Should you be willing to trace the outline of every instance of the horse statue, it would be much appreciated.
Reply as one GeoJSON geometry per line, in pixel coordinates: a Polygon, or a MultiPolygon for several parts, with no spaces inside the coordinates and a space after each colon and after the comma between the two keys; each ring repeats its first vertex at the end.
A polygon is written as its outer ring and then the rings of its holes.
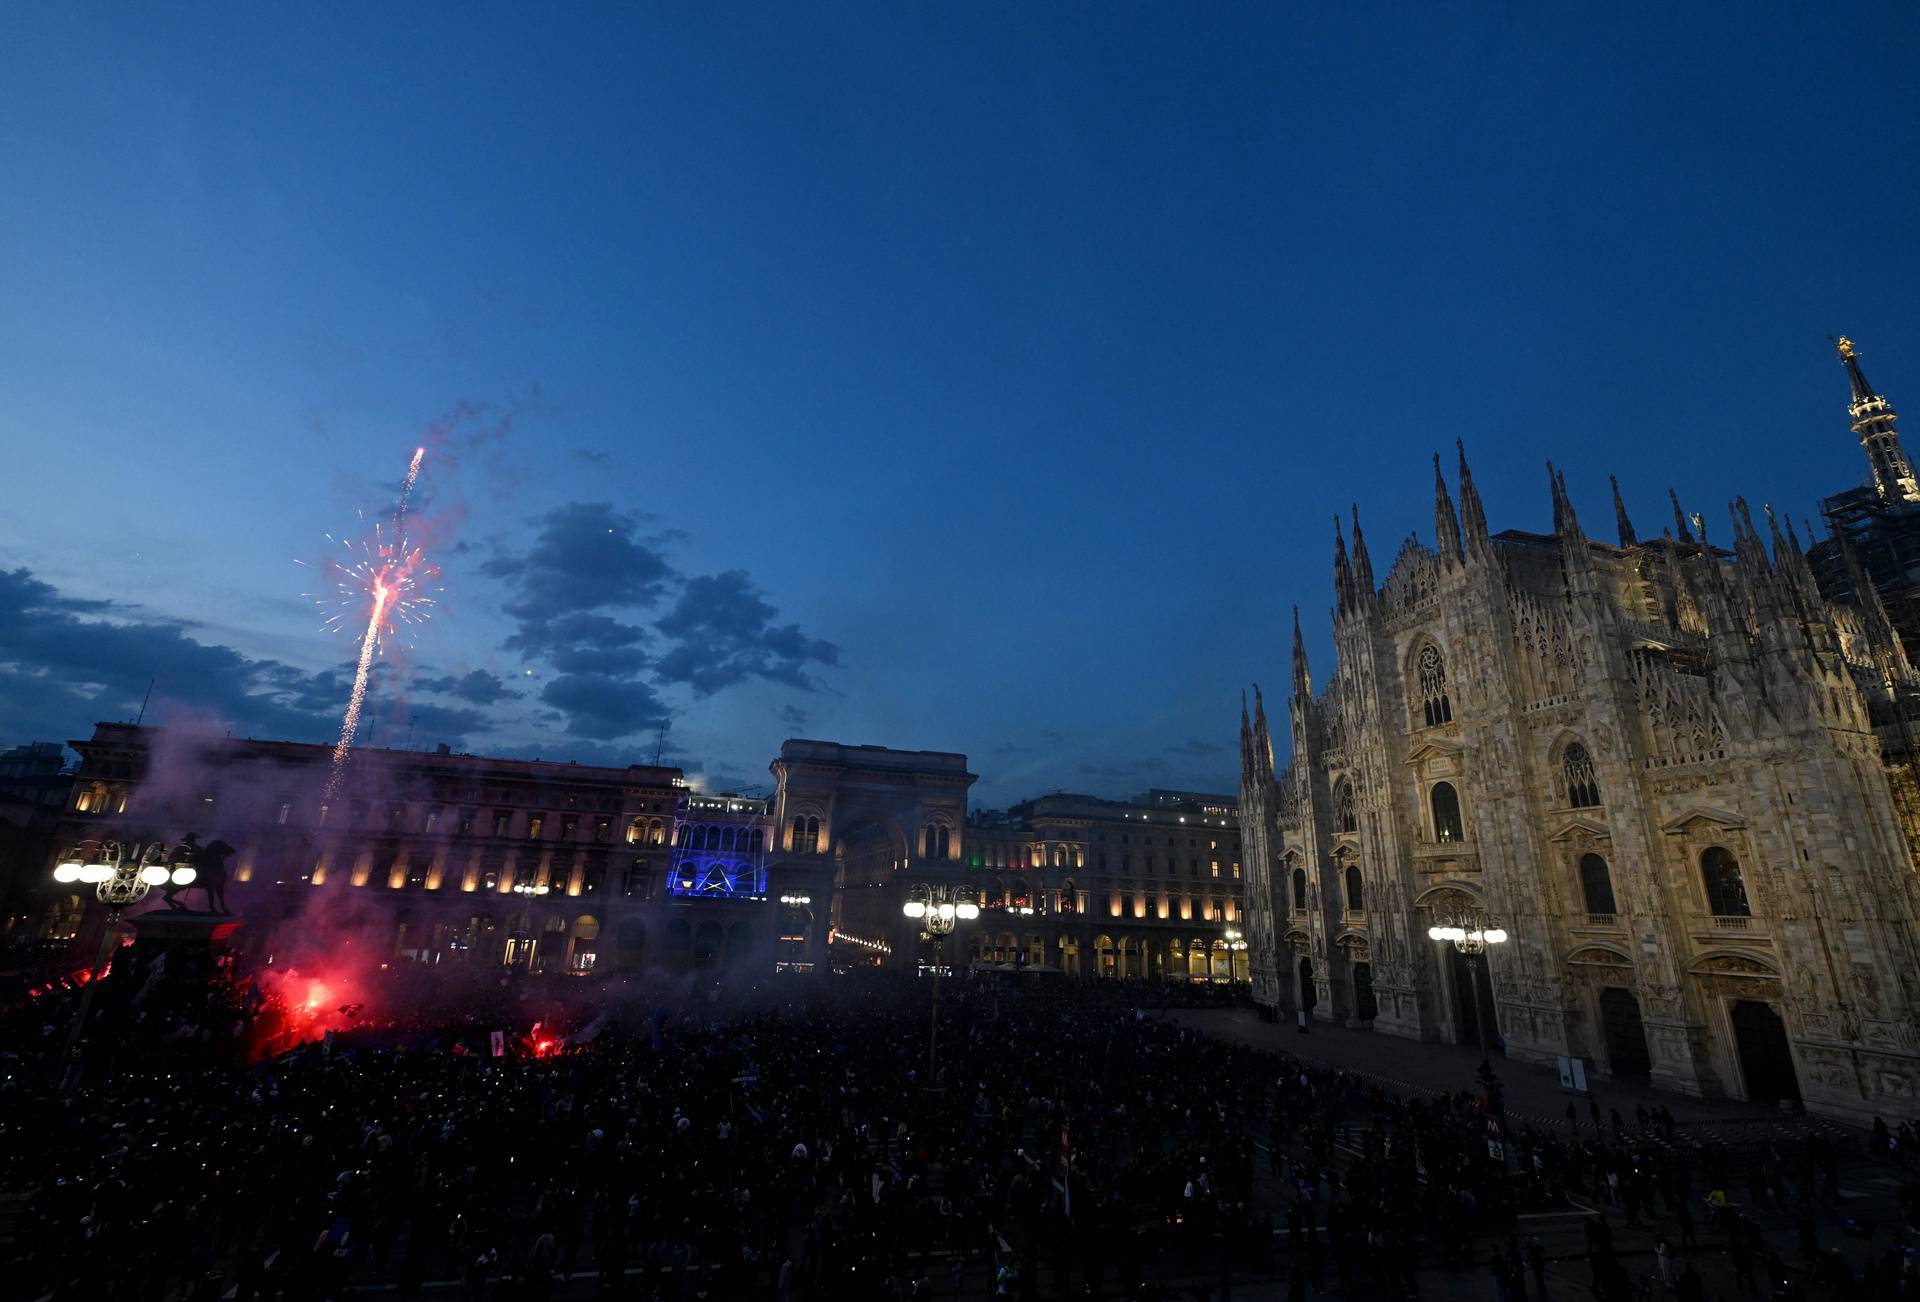
{"type": "Polygon", "coordinates": [[[176,898],[190,890],[202,891],[207,913],[231,916],[223,894],[228,880],[226,862],[237,850],[219,838],[202,848],[198,832],[190,832],[181,839],[189,854],[181,860],[181,866],[191,866],[195,872],[194,881],[185,885],[176,885],[170,882],[162,888],[163,904],[172,911],[188,911],[185,904],[176,898]]]}

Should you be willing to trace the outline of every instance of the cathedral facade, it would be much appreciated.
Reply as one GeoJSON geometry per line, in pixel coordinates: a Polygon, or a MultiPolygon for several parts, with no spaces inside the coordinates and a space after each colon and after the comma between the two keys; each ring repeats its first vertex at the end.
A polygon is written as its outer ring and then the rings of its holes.
{"type": "Polygon", "coordinates": [[[1661,538],[1639,538],[1615,492],[1617,544],[1589,539],[1552,467],[1553,534],[1491,533],[1462,451],[1456,508],[1436,456],[1435,546],[1409,539],[1378,583],[1356,513],[1350,549],[1336,521],[1333,675],[1316,693],[1296,620],[1286,724],[1291,758],[1278,772],[1263,698],[1242,713],[1241,822],[1249,875],[1246,919],[1255,999],[1274,1009],[1415,1039],[1495,1043],[1523,1061],[1581,1058],[1596,1076],[1640,1076],[1681,1094],[1788,1100],[1854,1120],[1911,1115],[1920,1105],[1920,897],[1916,883],[1908,731],[1916,728],[1915,675],[1872,584],[1860,579],[1848,604],[1823,598],[1795,532],[1736,504],[1723,546],[1681,508],[1661,538]],[[1469,955],[1428,928],[1463,924],[1508,938],[1469,955]]]}

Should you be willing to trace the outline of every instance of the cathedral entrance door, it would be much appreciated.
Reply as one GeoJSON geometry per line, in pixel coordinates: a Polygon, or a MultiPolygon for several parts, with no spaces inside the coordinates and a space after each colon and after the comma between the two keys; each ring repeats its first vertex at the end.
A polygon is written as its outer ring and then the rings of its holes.
{"type": "Polygon", "coordinates": [[[1309,1013],[1317,1006],[1317,999],[1312,962],[1310,958],[1304,956],[1299,960],[1298,969],[1300,1008],[1309,1013]]]}
{"type": "Polygon", "coordinates": [[[1353,972],[1356,1017],[1363,1022],[1371,1022],[1377,1015],[1377,1001],[1373,993],[1370,963],[1363,962],[1354,965],[1353,972]]]}
{"type": "Polygon", "coordinates": [[[1614,1076],[1647,1076],[1652,1068],[1638,1001],[1632,991],[1618,987],[1607,987],[1601,991],[1599,1001],[1610,1072],[1614,1076]]]}
{"type": "Polygon", "coordinates": [[[1458,1033],[1456,1044],[1477,1046],[1483,1017],[1487,1028],[1486,1041],[1489,1052],[1502,1050],[1493,1002],[1490,978],[1484,954],[1467,955],[1449,945],[1445,949],[1450,953],[1458,1033]]]}
{"type": "Polygon", "coordinates": [[[1732,1005],[1730,1015],[1748,1097],[1754,1100],[1799,1100],[1800,1093],[1785,1026],[1776,1008],[1769,1003],[1741,1000],[1732,1005]]]}

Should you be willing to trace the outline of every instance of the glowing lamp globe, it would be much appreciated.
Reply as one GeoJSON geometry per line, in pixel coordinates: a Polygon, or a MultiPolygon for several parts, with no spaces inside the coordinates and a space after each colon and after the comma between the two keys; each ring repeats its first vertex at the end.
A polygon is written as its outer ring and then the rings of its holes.
{"type": "Polygon", "coordinates": [[[951,919],[956,916],[956,907],[951,903],[942,902],[938,907],[938,913],[940,918],[944,920],[951,919]]]}
{"type": "Polygon", "coordinates": [[[1486,931],[1485,938],[1489,943],[1504,943],[1508,938],[1508,934],[1504,929],[1496,928],[1486,931]]]}
{"type": "Polygon", "coordinates": [[[904,915],[916,919],[925,916],[927,909],[925,902],[917,901],[907,901],[903,906],[904,915]]]}
{"type": "Polygon", "coordinates": [[[169,879],[169,870],[163,865],[154,864],[141,868],[139,876],[141,881],[149,886],[158,886],[165,885],[169,879]]]}
{"type": "Polygon", "coordinates": [[[956,908],[956,915],[963,920],[973,920],[979,916],[980,910],[977,904],[970,902],[962,902],[956,908]]]}
{"type": "Polygon", "coordinates": [[[54,880],[59,883],[68,884],[80,880],[81,865],[74,862],[62,862],[56,866],[53,872],[54,880]]]}
{"type": "Polygon", "coordinates": [[[172,884],[183,887],[193,884],[197,877],[197,871],[189,866],[183,866],[172,869],[170,876],[172,884]]]}

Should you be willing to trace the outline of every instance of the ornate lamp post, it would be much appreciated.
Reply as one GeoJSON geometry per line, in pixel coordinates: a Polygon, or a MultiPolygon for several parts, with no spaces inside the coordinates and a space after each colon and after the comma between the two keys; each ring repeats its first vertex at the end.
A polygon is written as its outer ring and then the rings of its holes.
{"type": "Polygon", "coordinates": [[[1235,928],[1227,928],[1223,934],[1229,950],[1229,960],[1228,985],[1233,985],[1237,979],[1235,975],[1236,955],[1246,952],[1249,947],[1241,931],[1235,928]]]}
{"type": "Polygon", "coordinates": [[[1449,942],[1454,949],[1467,957],[1473,992],[1473,1009],[1482,1061],[1480,1074],[1485,1082],[1499,1128],[1501,1142],[1500,1155],[1509,1171],[1515,1170],[1515,1159],[1505,1138],[1503,1092],[1491,1068],[1486,1029],[1486,1018],[1481,1000],[1479,965],[1472,960],[1485,954],[1490,946],[1505,943],[1509,936],[1504,929],[1488,926],[1486,917],[1475,910],[1467,909],[1451,915],[1444,915],[1427,931],[1432,940],[1449,942]]]}
{"type": "Polygon", "coordinates": [[[912,896],[903,904],[903,914],[921,924],[923,937],[935,940],[935,955],[927,1088],[936,1088],[937,1072],[938,1001],[946,937],[954,931],[959,920],[972,921],[979,916],[979,905],[957,888],[945,885],[923,884],[913,888],[912,896]]]}
{"type": "Polygon", "coordinates": [[[62,854],[51,875],[60,885],[93,884],[97,900],[107,908],[101,937],[63,1054],[66,1065],[62,1083],[66,1089],[76,1084],[81,1070],[78,1051],[88,1020],[99,973],[108,958],[122,913],[145,898],[153,886],[185,887],[192,884],[198,875],[190,861],[193,848],[184,843],[169,847],[165,841],[140,842],[84,841],[62,854]]]}
{"type": "MultiPolygon", "coordinates": [[[[783,908],[798,914],[803,913],[810,933],[813,920],[810,895],[789,893],[780,895],[779,901],[783,908]]],[[[795,956],[804,954],[804,937],[797,935],[788,935],[785,941],[793,947],[788,953],[795,956]]],[[[790,972],[798,967],[798,958],[790,956],[787,965],[790,972]]]]}
{"type": "MultiPolygon", "coordinates": [[[[1488,927],[1483,916],[1473,912],[1464,912],[1456,916],[1445,918],[1437,925],[1430,927],[1428,933],[1432,940],[1450,942],[1455,950],[1471,959],[1484,954],[1489,946],[1507,942],[1509,936],[1504,929],[1488,927]]],[[[1484,1066],[1488,1065],[1489,1055],[1481,995],[1478,965],[1470,961],[1467,965],[1473,985],[1473,1007],[1479,1044],[1484,1066]]]]}

